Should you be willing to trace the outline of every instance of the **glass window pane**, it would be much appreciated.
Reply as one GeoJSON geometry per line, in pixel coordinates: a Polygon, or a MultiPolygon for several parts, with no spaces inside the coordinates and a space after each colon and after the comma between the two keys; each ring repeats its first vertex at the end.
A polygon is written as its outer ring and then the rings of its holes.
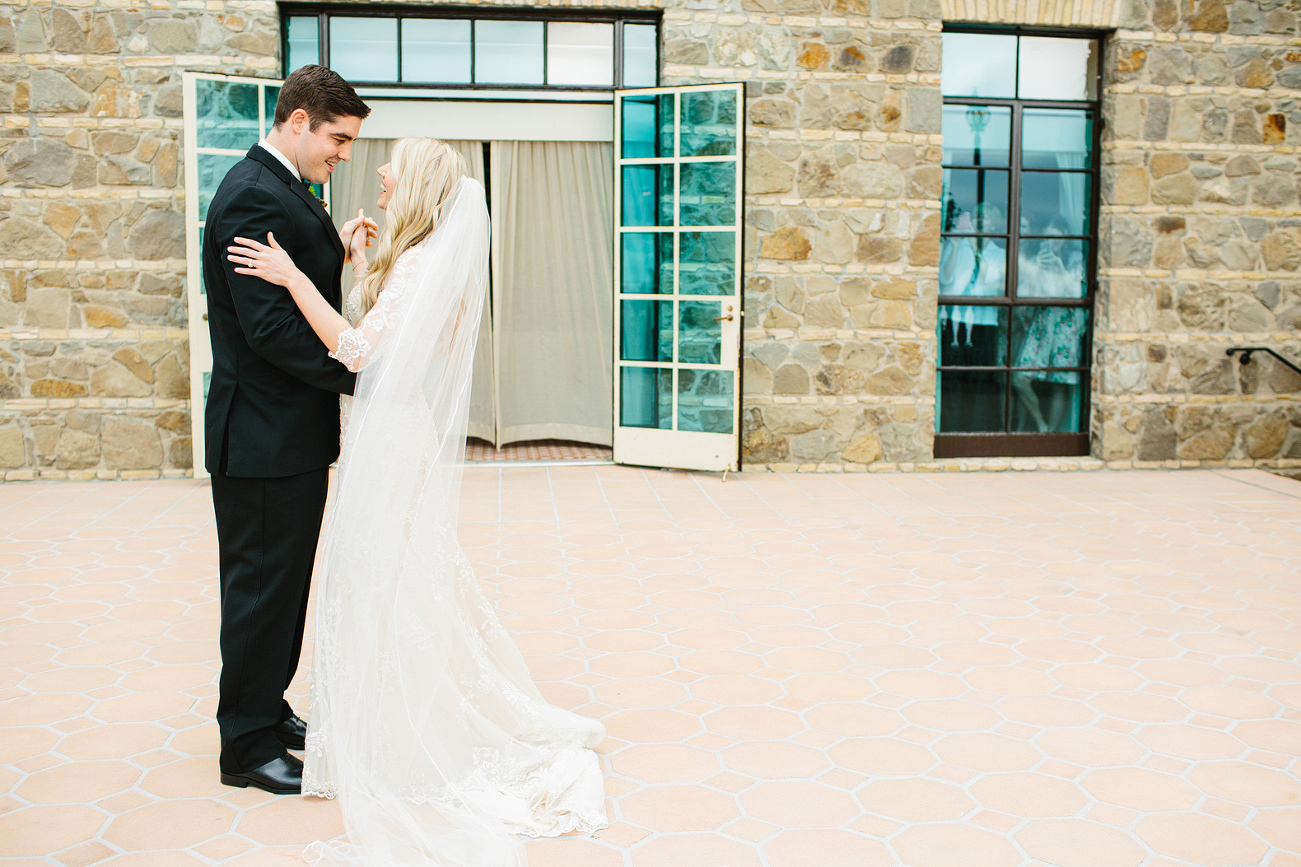
{"type": "Polygon", "coordinates": [[[1010,430],[1018,432],[1080,432],[1083,397],[1083,385],[1078,372],[1012,372],[1011,377],[1012,393],[1010,430]]]}
{"type": "Polygon", "coordinates": [[[623,300],[621,304],[620,315],[621,359],[629,361],[672,361],[673,341],[673,301],[662,301],[623,300]]]}
{"type": "Polygon", "coordinates": [[[474,25],[475,37],[475,82],[480,83],[543,84],[543,51],[544,21],[515,21],[477,20],[474,25]]]}
{"type": "Polygon", "coordinates": [[[624,166],[622,170],[621,200],[622,204],[622,225],[631,227],[646,226],[671,226],[673,222],[673,165],[624,166]]]}
{"type": "Polygon", "coordinates": [[[620,425],[626,427],[637,427],[667,429],[672,429],[673,371],[669,369],[642,367],[622,367],[620,373],[620,425]]]}
{"type": "Polygon", "coordinates": [[[441,19],[403,19],[401,32],[402,48],[402,78],[403,82],[440,83],[471,83],[471,22],[467,20],[441,19]]]}
{"type": "Polygon", "coordinates": [[[608,86],[613,84],[613,45],[614,25],[610,23],[576,22],[548,22],[547,27],[547,83],[553,85],[608,86]]]}
{"type": "Polygon", "coordinates": [[[939,389],[939,403],[937,409],[936,428],[939,433],[967,432],[999,432],[1005,429],[1007,375],[1006,371],[940,371],[938,375],[939,389]]]}
{"type": "Polygon", "coordinates": [[[678,410],[678,430],[730,434],[733,429],[732,425],[734,398],[733,371],[687,369],[679,369],[678,410]]]}
{"type": "Polygon", "coordinates": [[[941,366],[982,367],[1006,365],[1009,312],[1007,306],[981,305],[940,305],[937,326],[941,366]]]}
{"type": "Polygon", "coordinates": [[[1083,100],[1095,98],[1094,83],[1096,79],[1097,45],[1094,40],[1071,38],[1021,36],[1020,41],[1018,96],[1023,99],[1083,100]]]}
{"type": "Polygon", "coordinates": [[[265,134],[274,126],[274,118],[278,95],[280,89],[279,85],[263,85],[264,121],[264,125],[259,139],[265,137],[265,134]]]}
{"type": "Polygon", "coordinates": [[[1091,165],[1090,155],[1092,143],[1092,112],[1060,109],[1026,109],[1022,113],[1022,166],[1030,168],[1085,168],[1091,165]]]}
{"type": "Polygon", "coordinates": [[[737,154],[737,100],[735,91],[724,91],[690,92],[681,94],[680,156],[728,156],[737,154]]]}
{"type": "Polygon", "coordinates": [[[1011,109],[1006,107],[947,105],[943,107],[942,124],[943,148],[942,160],[945,165],[975,166],[1008,166],[1011,137],[1011,109]]]}
{"type": "Polygon", "coordinates": [[[1008,171],[993,171],[945,168],[943,174],[942,211],[944,232],[992,234],[1006,234],[1007,227],[1008,171]]]}
{"type": "Polygon", "coordinates": [[[970,96],[988,98],[1010,98],[1015,96],[1016,76],[1016,36],[999,34],[943,33],[942,38],[942,94],[946,96],[970,96]]]}
{"type": "Polygon", "coordinates": [[[736,233],[728,231],[716,232],[682,232],[679,237],[679,292],[683,294],[700,295],[731,295],[737,291],[736,242],[736,233]]]}
{"type": "Polygon", "coordinates": [[[673,294],[673,235],[669,233],[638,233],[621,234],[621,276],[620,291],[627,294],[673,294]]]}
{"type": "Polygon", "coordinates": [[[1006,289],[1006,241],[1002,239],[945,236],[941,238],[941,254],[939,274],[939,291],[942,296],[965,296],[988,297],[1004,296],[1006,289]]]}
{"type": "Polygon", "coordinates": [[[658,27],[653,24],[632,24],[624,23],[623,27],[622,86],[630,88],[641,87],[655,87],[658,83],[658,27]]]}
{"type": "Polygon", "coordinates": [[[1021,203],[1020,230],[1023,235],[1083,235],[1088,233],[1090,177],[1088,173],[1045,172],[1027,171],[1021,174],[1021,203]]]}
{"type": "Polygon", "coordinates": [[[733,161],[719,163],[685,163],[680,165],[680,187],[679,194],[680,224],[686,226],[715,226],[736,225],[736,166],[733,161]]]}
{"type": "Polygon", "coordinates": [[[621,159],[636,159],[670,157],[674,155],[674,137],[673,94],[628,97],[622,100],[621,135],[621,159]]]}
{"type": "Polygon", "coordinates": [[[256,144],[260,139],[258,104],[258,85],[198,79],[196,83],[196,138],[198,147],[226,148],[244,150],[256,144]]]}
{"type": "Polygon", "coordinates": [[[319,42],[319,19],[315,16],[290,16],[287,23],[288,60],[286,67],[286,74],[291,73],[302,66],[318,64],[320,59],[319,42]]]}
{"type": "MultiPolygon", "coordinates": [[[[1012,340],[1013,366],[1037,368],[1086,366],[1083,348],[1088,320],[1087,310],[1078,307],[1038,306],[1017,306],[1012,317],[1012,340]]],[[[1066,372],[1062,381],[1078,381],[1078,373],[1066,372]]]]}
{"type": "Polygon", "coordinates": [[[1082,298],[1087,296],[1087,270],[1085,265],[1088,246],[1085,240],[1052,238],[1042,239],[1021,238],[1018,259],[1017,292],[1018,297],[1047,298],[1082,298]]]}
{"type": "Polygon", "coordinates": [[[329,54],[330,68],[348,81],[397,81],[397,19],[366,17],[330,17],[329,22],[329,54]]]}
{"type": "Polygon", "coordinates": [[[718,320],[722,314],[720,301],[680,301],[679,306],[678,351],[678,361],[684,363],[721,364],[722,323],[718,320]]]}
{"type": "Polygon", "coordinates": [[[205,221],[207,211],[219,185],[231,168],[242,160],[244,156],[197,153],[196,157],[198,178],[197,200],[199,221],[205,221]]]}

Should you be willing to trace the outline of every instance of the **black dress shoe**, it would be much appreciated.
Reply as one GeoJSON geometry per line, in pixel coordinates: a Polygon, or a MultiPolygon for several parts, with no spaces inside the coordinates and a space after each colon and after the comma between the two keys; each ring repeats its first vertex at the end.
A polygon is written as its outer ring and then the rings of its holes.
{"type": "Polygon", "coordinates": [[[307,731],[307,724],[295,715],[273,727],[273,732],[277,739],[288,749],[302,751],[305,747],[305,738],[307,731]]]}
{"type": "Polygon", "coordinates": [[[251,785],[274,794],[301,794],[302,784],[303,762],[294,756],[287,754],[250,771],[231,774],[221,772],[220,781],[225,785],[243,788],[251,785]]]}

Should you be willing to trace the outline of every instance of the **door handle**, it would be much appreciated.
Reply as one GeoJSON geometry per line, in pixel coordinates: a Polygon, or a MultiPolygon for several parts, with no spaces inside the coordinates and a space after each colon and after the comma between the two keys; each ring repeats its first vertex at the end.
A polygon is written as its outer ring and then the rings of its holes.
{"type": "Polygon", "coordinates": [[[713,321],[717,322],[722,321],[734,321],[734,316],[729,313],[728,315],[720,317],[716,317],[713,321]]]}

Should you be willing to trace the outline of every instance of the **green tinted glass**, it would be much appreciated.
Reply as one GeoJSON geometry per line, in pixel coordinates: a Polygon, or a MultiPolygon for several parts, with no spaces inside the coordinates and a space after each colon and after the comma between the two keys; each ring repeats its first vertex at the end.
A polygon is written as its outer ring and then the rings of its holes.
{"type": "Polygon", "coordinates": [[[195,81],[196,93],[196,142],[199,147],[245,150],[258,142],[262,136],[259,127],[258,85],[254,84],[199,79],[195,81]]]}
{"type": "Polygon", "coordinates": [[[718,163],[683,163],[680,167],[680,224],[684,226],[713,226],[734,225],[736,221],[736,167],[732,161],[718,163]]]}
{"type": "Polygon", "coordinates": [[[678,371],[678,430],[687,431],[729,434],[733,432],[734,376],[732,371],[707,370],[684,368],[678,371]]]}

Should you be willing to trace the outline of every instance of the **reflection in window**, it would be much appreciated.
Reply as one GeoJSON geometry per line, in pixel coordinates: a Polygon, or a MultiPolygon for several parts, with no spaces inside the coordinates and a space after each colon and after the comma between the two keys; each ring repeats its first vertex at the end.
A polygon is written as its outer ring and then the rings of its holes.
{"type": "Polygon", "coordinates": [[[623,75],[622,86],[629,88],[656,86],[658,80],[658,28],[652,24],[636,24],[626,23],[623,27],[623,75]]]}
{"type": "MultiPolygon", "coordinates": [[[[1079,433],[1087,423],[1084,412],[1089,376],[1091,218],[1097,166],[1093,156],[1097,41],[990,33],[944,33],[943,179],[939,285],[937,408],[936,429],[939,434],[1079,433]],[[1049,100],[1077,103],[1050,107],[1025,100],[1049,100]]],[[[973,448],[948,438],[937,441],[937,448],[973,448]]],[[[990,438],[987,454],[998,454],[1008,443],[990,438]]]]}
{"type": "Polygon", "coordinates": [[[992,98],[1007,98],[1016,96],[1016,36],[1003,34],[952,33],[947,32],[942,35],[942,94],[947,95],[992,98]]]}
{"type": "Polygon", "coordinates": [[[1085,100],[1095,98],[1094,85],[1097,73],[1097,41],[1084,39],[1029,36],[1021,36],[1019,42],[1019,76],[1017,97],[1023,99],[1068,100],[1085,100]]]}
{"type": "Polygon", "coordinates": [[[290,73],[305,65],[312,65],[320,63],[319,28],[319,19],[315,16],[290,16],[287,21],[286,28],[287,32],[288,54],[285,72],[290,73]]]}
{"type": "Polygon", "coordinates": [[[544,23],[540,21],[515,21],[481,20],[475,23],[475,81],[479,83],[532,84],[544,84],[544,64],[543,51],[544,23]]]}
{"type": "Polygon", "coordinates": [[[445,19],[402,19],[402,81],[417,83],[471,83],[471,24],[470,20],[445,19]]]}
{"type": "Polygon", "coordinates": [[[335,17],[330,19],[329,33],[330,67],[347,81],[397,81],[397,18],[335,17]]]}
{"type": "Polygon", "coordinates": [[[613,82],[613,49],[614,25],[610,23],[568,22],[552,22],[547,24],[547,83],[553,85],[594,86],[610,86],[613,82]]]}

